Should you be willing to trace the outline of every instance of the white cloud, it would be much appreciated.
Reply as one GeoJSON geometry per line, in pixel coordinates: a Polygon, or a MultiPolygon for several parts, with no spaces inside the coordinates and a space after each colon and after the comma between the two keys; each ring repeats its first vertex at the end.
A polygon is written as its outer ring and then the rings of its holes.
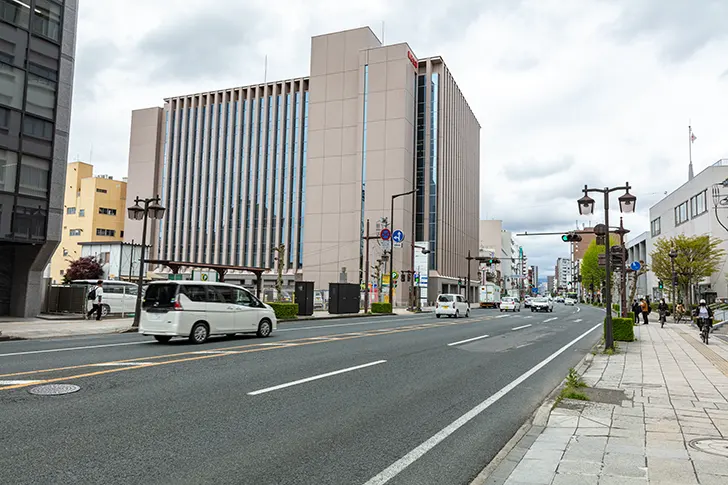
{"type": "MultiPolygon", "coordinates": [[[[269,55],[268,77],[275,80],[308,74],[309,36],[369,24],[379,36],[384,22],[386,43],[407,41],[418,56],[442,55],[483,126],[481,134],[481,216],[503,219],[506,227],[515,231],[572,229],[579,218],[575,202],[584,184],[599,187],[630,182],[638,199],[638,213],[624,218],[635,236],[648,228],[648,208],[687,177],[687,123],[691,120],[698,139],[692,148],[696,172],[728,153],[725,138],[728,107],[728,36],[722,27],[728,19],[728,4],[723,0],[505,0],[491,1],[380,0],[350,4],[329,0],[290,0],[278,2],[219,0],[213,12],[201,0],[177,0],[173,12],[165,0],[127,0],[123,2],[84,2],[80,8],[77,65],[70,157],[88,160],[92,146],[97,172],[126,175],[130,110],[160,104],[165,96],[260,82],[263,76],[263,56],[269,55]]],[[[520,238],[531,261],[541,267],[540,275],[551,274],[556,257],[568,255],[567,245],[555,237],[520,238]]]]}

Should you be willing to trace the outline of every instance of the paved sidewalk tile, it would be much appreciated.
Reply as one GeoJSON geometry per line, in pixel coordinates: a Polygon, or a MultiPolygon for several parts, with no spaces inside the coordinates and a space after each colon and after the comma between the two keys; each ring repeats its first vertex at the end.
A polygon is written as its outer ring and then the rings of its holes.
{"type": "Polygon", "coordinates": [[[635,327],[636,342],[620,343],[620,352],[614,355],[596,354],[583,374],[583,378],[590,387],[623,390],[628,398],[619,405],[568,401],[552,411],[546,426],[505,482],[509,485],[530,484],[569,485],[604,485],[663,484],[697,485],[728,484],[728,457],[698,449],[702,440],[726,440],[723,446],[728,447],[728,344],[719,339],[711,340],[709,348],[703,345],[695,330],[685,325],[668,324],[665,328],[640,326],[635,327]]]}

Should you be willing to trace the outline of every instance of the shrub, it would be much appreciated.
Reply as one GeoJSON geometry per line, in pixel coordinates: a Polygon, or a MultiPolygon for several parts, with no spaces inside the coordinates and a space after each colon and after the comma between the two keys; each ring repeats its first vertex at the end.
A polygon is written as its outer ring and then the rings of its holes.
{"type": "Polygon", "coordinates": [[[375,302],[371,304],[371,309],[372,313],[392,313],[392,305],[389,303],[375,302]]]}
{"type": "Polygon", "coordinates": [[[293,319],[297,318],[298,312],[298,304],[292,303],[268,302],[270,303],[266,303],[271,306],[275,313],[277,319],[293,319]]]}
{"type": "Polygon", "coordinates": [[[612,307],[615,312],[619,312],[620,308],[619,309],[619,304],[615,303],[612,306],[612,307]]]}
{"type": "MultiPolygon", "coordinates": [[[[613,317],[612,319],[613,337],[615,341],[623,341],[630,342],[634,341],[634,336],[633,319],[613,317]]],[[[606,332],[606,325],[603,330],[606,332]]]]}
{"type": "Polygon", "coordinates": [[[634,312],[627,312],[627,316],[626,318],[630,319],[633,323],[635,319],[635,317],[634,312]]]}

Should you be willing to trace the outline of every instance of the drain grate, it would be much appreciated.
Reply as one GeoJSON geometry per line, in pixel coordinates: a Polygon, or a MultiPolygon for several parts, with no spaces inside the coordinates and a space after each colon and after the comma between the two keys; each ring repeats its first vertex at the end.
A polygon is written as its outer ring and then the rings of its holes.
{"type": "Polygon", "coordinates": [[[42,395],[47,396],[68,394],[76,392],[80,390],[80,386],[69,384],[48,384],[34,387],[29,389],[29,393],[36,395],[42,395]]]}
{"type": "Polygon", "coordinates": [[[689,444],[693,449],[720,456],[728,457],[728,439],[706,438],[696,439],[690,441],[689,444]]]}

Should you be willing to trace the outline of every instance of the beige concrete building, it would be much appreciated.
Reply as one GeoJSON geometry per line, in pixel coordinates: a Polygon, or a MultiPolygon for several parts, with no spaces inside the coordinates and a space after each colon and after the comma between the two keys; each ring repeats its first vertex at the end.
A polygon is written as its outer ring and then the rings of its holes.
{"type": "MultiPolygon", "coordinates": [[[[52,256],[50,264],[50,278],[56,283],[63,282],[65,272],[70,262],[82,256],[80,242],[105,242],[122,241],[125,236],[124,227],[127,199],[127,182],[115,180],[107,176],[93,176],[93,165],[81,162],[74,162],[67,165],[66,184],[61,242],[52,256]]],[[[102,254],[99,262],[103,265],[108,262],[102,254]]]]}
{"type": "MultiPolygon", "coordinates": [[[[417,195],[398,197],[394,205],[394,228],[404,231],[405,241],[391,251],[396,272],[412,270],[415,246],[430,246],[428,293],[457,290],[458,279],[467,275],[467,253],[477,254],[479,207],[479,124],[441,57],[419,59],[407,44],[383,45],[368,27],[314,37],[311,41],[310,77],[168,98],[163,107],[135,111],[132,117],[129,180],[130,197],[160,193],[168,211],[154,235],[155,253],[162,259],[274,268],[278,263],[273,246],[285,245],[284,272],[287,277],[314,281],[316,288],[327,289],[330,282],[364,283],[364,233],[366,220],[371,220],[371,233],[389,223],[392,195],[418,189],[417,195]]],[[[406,303],[410,287],[400,282],[395,303],[406,303]]],[[[371,241],[371,262],[382,256],[384,247],[371,241]]]]}

